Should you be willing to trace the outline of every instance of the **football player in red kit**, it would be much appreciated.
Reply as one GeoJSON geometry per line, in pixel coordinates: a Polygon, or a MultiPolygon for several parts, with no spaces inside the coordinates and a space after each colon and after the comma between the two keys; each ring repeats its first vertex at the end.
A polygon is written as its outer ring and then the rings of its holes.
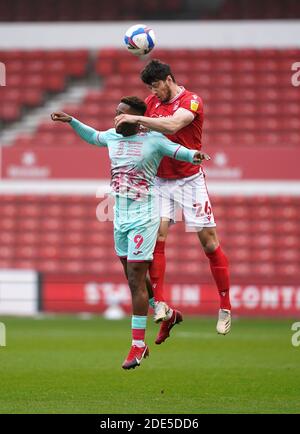
{"type": "MultiPolygon", "coordinates": [[[[159,333],[156,340],[157,345],[161,343],[169,336],[170,329],[182,320],[181,313],[170,308],[165,302],[163,294],[163,287],[166,264],[165,255],[165,244],[170,224],[176,222],[176,210],[179,206],[183,212],[187,228],[196,231],[198,237],[210,264],[211,271],[217,287],[220,299],[220,306],[217,327],[217,333],[225,335],[231,330],[231,309],[229,293],[229,277],[228,260],[221,248],[218,240],[215,221],[205,182],[205,177],[202,167],[164,157],[159,166],[156,183],[159,192],[161,203],[161,221],[152,264],[149,271],[154,295],[155,321],[162,321],[159,333]]],[[[116,126],[123,122],[137,123],[145,127],[165,134],[169,139],[186,147],[200,150],[203,121],[203,103],[199,96],[178,85],[169,65],[156,60],[151,60],[141,73],[141,79],[148,87],[152,94],[146,98],[147,110],[144,116],[121,115],[116,118],[116,126]]]]}

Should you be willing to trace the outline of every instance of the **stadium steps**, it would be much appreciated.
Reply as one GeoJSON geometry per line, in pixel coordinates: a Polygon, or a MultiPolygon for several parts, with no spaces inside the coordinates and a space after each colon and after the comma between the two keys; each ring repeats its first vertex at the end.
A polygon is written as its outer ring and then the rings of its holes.
{"type": "MultiPolygon", "coordinates": [[[[35,121],[47,106],[48,102],[55,101],[56,95],[68,98],[69,89],[74,98],[72,87],[96,85],[95,75],[93,71],[93,54],[86,50],[0,50],[0,60],[5,63],[7,71],[7,86],[1,89],[0,124],[1,139],[0,143],[5,142],[10,143],[15,136],[14,131],[20,127],[21,131],[32,131],[31,121],[35,125],[35,121]]],[[[101,81],[98,77],[97,84],[101,81]]]]}
{"type": "Polygon", "coordinates": [[[52,111],[60,111],[66,103],[69,104],[78,104],[82,102],[89,89],[86,84],[79,84],[77,81],[71,84],[64,92],[49,98],[46,102],[43,107],[38,107],[31,110],[19,121],[18,121],[4,129],[0,135],[0,143],[3,145],[8,145],[14,142],[19,135],[26,136],[34,134],[39,124],[44,120],[49,118],[52,111]]]}

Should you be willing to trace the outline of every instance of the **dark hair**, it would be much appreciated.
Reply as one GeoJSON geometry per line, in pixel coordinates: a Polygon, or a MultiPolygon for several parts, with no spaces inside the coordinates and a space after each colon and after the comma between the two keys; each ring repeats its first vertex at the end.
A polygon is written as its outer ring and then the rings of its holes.
{"type": "Polygon", "coordinates": [[[144,101],[139,98],[135,96],[126,96],[128,97],[123,97],[121,100],[122,103],[126,104],[135,110],[139,114],[144,115],[146,111],[147,107],[144,101]]]}
{"type": "Polygon", "coordinates": [[[172,74],[170,66],[167,64],[155,59],[153,59],[147,64],[141,73],[141,78],[144,83],[148,85],[150,85],[154,82],[161,80],[165,81],[168,75],[170,75],[174,83],[175,81],[176,83],[174,75],[172,74]]]}

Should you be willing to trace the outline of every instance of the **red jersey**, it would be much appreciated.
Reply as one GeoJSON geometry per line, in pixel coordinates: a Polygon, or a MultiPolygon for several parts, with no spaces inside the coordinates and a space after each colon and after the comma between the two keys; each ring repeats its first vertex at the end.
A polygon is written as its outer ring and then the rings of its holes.
{"type": "MultiPolygon", "coordinates": [[[[171,100],[166,103],[161,102],[156,96],[152,95],[148,96],[145,101],[147,105],[147,109],[145,116],[156,118],[172,116],[179,108],[183,108],[193,113],[194,119],[190,124],[183,128],[173,135],[165,135],[173,142],[181,144],[187,148],[201,150],[201,141],[203,121],[203,104],[201,98],[197,95],[182,88],[182,91],[171,100]]],[[[186,162],[175,160],[169,157],[163,157],[156,175],[162,178],[173,179],[188,177],[198,173],[200,167],[186,162]]]]}

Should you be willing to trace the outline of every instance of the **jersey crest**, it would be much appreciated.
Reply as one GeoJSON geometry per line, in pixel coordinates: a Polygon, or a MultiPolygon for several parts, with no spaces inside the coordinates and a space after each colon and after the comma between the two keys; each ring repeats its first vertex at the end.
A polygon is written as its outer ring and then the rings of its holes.
{"type": "Polygon", "coordinates": [[[198,110],[199,105],[199,101],[193,100],[191,100],[190,105],[190,109],[195,112],[198,110]]]}

